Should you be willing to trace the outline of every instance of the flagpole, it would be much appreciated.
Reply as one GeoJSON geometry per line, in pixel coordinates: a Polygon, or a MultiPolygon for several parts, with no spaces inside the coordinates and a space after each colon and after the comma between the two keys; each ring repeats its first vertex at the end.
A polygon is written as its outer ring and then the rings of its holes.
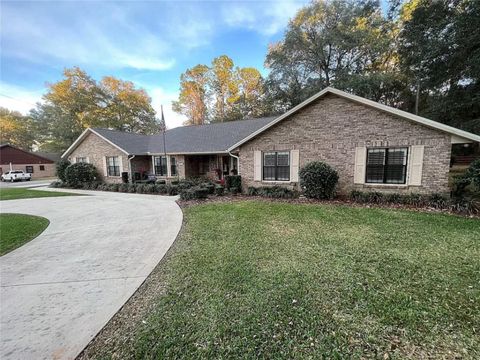
{"type": "Polygon", "coordinates": [[[163,109],[163,105],[161,105],[161,119],[163,126],[162,125],[163,133],[163,140],[164,152],[166,168],[166,172],[165,176],[167,177],[168,171],[167,150],[166,152],[166,126],[163,109]]]}

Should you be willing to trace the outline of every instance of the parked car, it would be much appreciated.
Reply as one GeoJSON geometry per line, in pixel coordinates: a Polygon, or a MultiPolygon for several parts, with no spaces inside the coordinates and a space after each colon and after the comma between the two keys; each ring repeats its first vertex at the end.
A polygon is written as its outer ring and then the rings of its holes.
{"type": "Polygon", "coordinates": [[[31,174],[29,173],[25,173],[24,171],[20,170],[13,170],[5,173],[1,175],[1,180],[4,181],[8,181],[12,182],[17,181],[21,181],[25,180],[26,181],[30,181],[31,179],[31,174]]]}

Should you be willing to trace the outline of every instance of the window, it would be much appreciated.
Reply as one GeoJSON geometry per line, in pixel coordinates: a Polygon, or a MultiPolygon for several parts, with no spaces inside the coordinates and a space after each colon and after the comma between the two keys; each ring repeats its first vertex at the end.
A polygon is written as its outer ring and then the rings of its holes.
{"type": "Polygon", "coordinates": [[[85,157],[76,157],[76,163],[87,163],[87,158],[85,157]]]}
{"type": "Polygon", "coordinates": [[[40,165],[39,167],[40,171],[45,171],[45,166],[44,165],[40,165]]]}
{"type": "Polygon", "coordinates": [[[170,164],[171,176],[177,176],[177,167],[176,158],[172,156],[170,158],[170,164]]]}
{"type": "Polygon", "coordinates": [[[119,162],[119,158],[118,156],[115,156],[111,157],[106,157],[107,165],[107,175],[110,176],[120,176],[120,169],[119,162]]]}
{"type": "Polygon", "coordinates": [[[34,173],[34,169],[33,166],[26,166],[26,173],[34,173]]]}
{"type": "Polygon", "coordinates": [[[263,180],[270,181],[290,181],[290,173],[289,152],[265,152],[263,155],[263,180]]]}
{"type": "Polygon", "coordinates": [[[165,176],[167,176],[167,160],[166,156],[158,156],[154,157],[154,170],[156,175],[165,176]]]}
{"type": "Polygon", "coordinates": [[[408,152],[407,148],[372,148],[367,150],[366,183],[406,184],[406,178],[407,156],[408,152]]]}

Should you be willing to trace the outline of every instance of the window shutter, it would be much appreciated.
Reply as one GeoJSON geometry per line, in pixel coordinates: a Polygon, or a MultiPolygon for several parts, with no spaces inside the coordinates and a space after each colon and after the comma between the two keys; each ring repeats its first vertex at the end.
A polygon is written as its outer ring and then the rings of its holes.
{"type": "Polygon", "coordinates": [[[354,176],[354,183],[357,184],[364,184],[365,180],[366,158],[367,151],[366,147],[356,147],[355,150],[355,155],[354,176]]]}
{"type": "Polygon", "coordinates": [[[123,156],[119,156],[119,164],[120,176],[121,174],[124,170],[123,169],[123,156]]]}
{"type": "Polygon", "coordinates": [[[104,176],[108,176],[107,169],[107,158],[106,155],[103,159],[104,165],[104,176]]]}
{"type": "Polygon", "coordinates": [[[298,182],[299,180],[299,150],[291,150],[290,155],[290,181],[293,182],[298,182]]]}
{"type": "Polygon", "coordinates": [[[422,179],[423,164],[424,150],[424,145],[411,145],[410,163],[409,180],[409,185],[420,186],[422,179]]]}
{"type": "Polygon", "coordinates": [[[262,158],[261,160],[262,155],[261,151],[255,150],[254,153],[254,181],[261,181],[261,177],[262,169],[261,167],[262,163],[262,158]]]}

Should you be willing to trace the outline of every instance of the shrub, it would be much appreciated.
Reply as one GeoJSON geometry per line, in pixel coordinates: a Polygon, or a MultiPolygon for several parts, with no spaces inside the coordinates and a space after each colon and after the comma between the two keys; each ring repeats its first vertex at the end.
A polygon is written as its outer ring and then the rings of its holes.
{"type": "Polygon", "coordinates": [[[137,182],[136,187],[136,193],[141,194],[145,193],[145,189],[147,185],[147,184],[140,183],[139,185],[137,182]]]}
{"type": "Polygon", "coordinates": [[[166,184],[166,180],[164,179],[159,179],[158,181],[157,179],[155,183],[159,185],[166,184]]]}
{"type": "Polygon", "coordinates": [[[180,193],[180,199],[185,200],[204,199],[208,197],[208,191],[206,188],[199,186],[195,186],[190,188],[181,190],[180,193]]]}
{"type": "Polygon", "coordinates": [[[210,194],[214,194],[215,190],[215,184],[211,183],[203,183],[199,186],[206,189],[209,195],[210,194]]]}
{"type": "Polygon", "coordinates": [[[154,192],[160,194],[166,194],[167,192],[167,185],[165,184],[155,184],[154,187],[154,192]]]}
{"type": "Polygon", "coordinates": [[[480,190],[480,158],[470,164],[469,168],[467,170],[466,174],[479,192],[480,190]]]}
{"type": "Polygon", "coordinates": [[[135,193],[136,191],[136,184],[132,183],[131,183],[129,184],[128,185],[128,193],[135,193]]]}
{"type": "Polygon", "coordinates": [[[177,185],[167,185],[166,189],[167,194],[171,196],[177,195],[179,192],[179,186],[177,185]]]}
{"type": "Polygon", "coordinates": [[[288,189],[284,187],[278,186],[273,186],[269,187],[261,187],[255,188],[250,186],[247,191],[248,195],[255,196],[255,195],[271,198],[280,198],[284,199],[295,198],[299,195],[297,191],[288,189]]]}
{"type": "Polygon", "coordinates": [[[375,204],[380,204],[384,202],[384,194],[377,192],[373,191],[375,192],[369,192],[368,195],[367,202],[375,204]]]}
{"type": "Polygon", "coordinates": [[[403,203],[407,205],[411,205],[417,207],[425,206],[427,203],[425,197],[420,194],[414,193],[410,193],[412,194],[405,195],[403,198],[403,203]]]}
{"type": "Polygon", "coordinates": [[[235,193],[233,189],[234,188],[238,189],[237,190],[237,192],[241,190],[242,186],[241,181],[241,176],[239,175],[227,175],[229,176],[225,176],[225,189],[228,191],[235,193]]]}
{"type": "Polygon", "coordinates": [[[224,195],[224,187],[220,185],[216,185],[214,188],[214,191],[215,195],[220,196],[224,195]]]}
{"type": "Polygon", "coordinates": [[[432,193],[428,198],[428,205],[435,208],[439,209],[443,209],[447,207],[448,203],[448,199],[444,196],[442,194],[436,193],[432,193]]]}
{"type": "Polygon", "coordinates": [[[153,184],[148,184],[144,186],[144,193],[147,194],[151,194],[155,192],[155,185],[153,184]]]}
{"type": "Polygon", "coordinates": [[[300,171],[300,184],[306,197],[318,199],[332,199],[336,194],[335,190],[338,182],[339,177],[337,171],[327,164],[322,162],[311,162],[303,167],[300,171]]]}
{"type": "Polygon", "coordinates": [[[393,204],[398,204],[402,203],[403,199],[401,195],[397,193],[390,193],[386,195],[385,196],[385,202],[393,204]]]}
{"type": "Polygon", "coordinates": [[[56,163],[56,174],[59,179],[63,182],[67,182],[67,180],[65,174],[67,167],[71,165],[70,161],[69,161],[65,159],[62,159],[56,163]]]}
{"type": "Polygon", "coordinates": [[[60,188],[65,186],[63,185],[65,185],[63,181],[56,181],[52,182],[49,186],[49,187],[54,188],[60,188]]]}
{"type": "Polygon", "coordinates": [[[462,214],[471,214],[471,215],[480,213],[480,203],[472,199],[462,198],[454,198],[450,206],[450,209],[454,212],[462,214]]]}
{"type": "Polygon", "coordinates": [[[129,184],[127,183],[123,183],[119,185],[118,191],[124,193],[128,192],[129,184]]]}
{"type": "Polygon", "coordinates": [[[98,174],[96,168],[92,164],[86,163],[76,163],[68,166],[65,171],[64,175],[67,183],[73,186],[78,186],[83,183],[92,183],[98,179],[98,174]]]}

